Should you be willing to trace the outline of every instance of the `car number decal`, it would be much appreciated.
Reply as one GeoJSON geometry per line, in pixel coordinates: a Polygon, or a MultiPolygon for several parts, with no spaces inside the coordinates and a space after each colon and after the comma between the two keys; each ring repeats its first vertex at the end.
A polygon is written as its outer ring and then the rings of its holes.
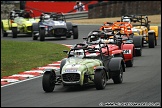
{"type": "Polygon", "coordinates": [[[123,54],[131,54],[131,50],[123,50],[123,54]]]}

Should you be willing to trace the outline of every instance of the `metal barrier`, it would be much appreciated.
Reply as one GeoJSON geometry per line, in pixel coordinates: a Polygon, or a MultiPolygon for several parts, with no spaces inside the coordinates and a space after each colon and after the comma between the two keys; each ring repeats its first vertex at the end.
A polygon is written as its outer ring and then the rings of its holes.
{"type": "Polygon", "coordinates": [[[88,19],[88,11],[82,11],[82,12],[68,13],[66,13],[64,14],[66,19],[68,20],[69,19],[88,19]]]}

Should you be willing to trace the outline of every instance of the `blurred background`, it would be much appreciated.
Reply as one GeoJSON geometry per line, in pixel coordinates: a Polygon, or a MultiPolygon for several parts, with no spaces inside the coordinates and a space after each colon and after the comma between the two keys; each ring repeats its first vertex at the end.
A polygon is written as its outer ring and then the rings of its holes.
{"type": "MultiPolygon", "coordinates": [[[[84,11],[87,16],[86,18],[92,19],[93,18],[102,18],[115,17],[119,17],[126,14],[137,14],[154,15],[161,14],[161,1],[118,1],[104,0],[96,1],[90,0],[92,1],[81,1],[82,3],[85,7],[85,11],[84,11]]],[[[9,12],[14,9],[32,9],[36,17],[41,15],[40,14],[43,12],[61,12],[66,14],[69,13],[76,13],[76,10],[73,9],[74,5],[76,5],[76,1],[1,1],[1,17],[2,19],[7,18],[9,12]]]]}

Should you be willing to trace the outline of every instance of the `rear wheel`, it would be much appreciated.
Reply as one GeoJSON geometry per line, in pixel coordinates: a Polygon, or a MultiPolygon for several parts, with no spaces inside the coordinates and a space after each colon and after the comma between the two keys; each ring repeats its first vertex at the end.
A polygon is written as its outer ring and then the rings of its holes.
{"type": "Polygon", "coordinates": [[[143,42],[143,36],[135,36],[133,37],[133,41],[135,48],[135,54],[133,55],[137,56],[141,56],[142,54],[142,48],[144,43],[143,42]]]}
{"type": "Polygon", "coordinates": [[[95,70],[94,78],[94,82],[97,90],[101,90],[105,88],[106,86],[106,82],[107,82],[106,78],[106,74],[104,70],[97,70],[96,72],[95,70]]]}
{"type": "Polygon", "coordinates": [[[54,90],[55,86],[56,76],[54,72],[50,71],[46,71],[43,75],[42,82],[43,90],[46,92],[52,92],[54,90]]]}
{"type": "Polygon", "coordinates": [[[118,75],[114,76],[112,76],[113,82],[116,84],[122,83],[123,81],[123,69],[121,64],[120,66],[120,70],[117,72],[119,72],[118,75]]]}
{"type": "Polygon", "coordinates": [[[39,31],[39,28],[38,23],[33,23],[32,28],[32,36],[33,40],[38,40],[38,36],[36,36],[34,35],[38,32],[35,31],[39,31]],[[36,33],[35,34],[35,32],[36,32],[36,33]]]}
{"type": "Polygon", "coordinates": [[[124,62],[126,63],[126,67],[133,67],[133,57],[131,60],[124,62]]]}
{"type": "Polygon", "coordinates": [[[142,48],[138,49],[136,49],[135,52],[135,56],[141,56],[142,54],[142,48]]]}
{"type": "Polygon", "coordinates": [[[148,36],[148,44],[149,48],[154,48],[155,46],[155,38],[154,33],[150,33],[148,36]]]}
{"type": "Polygon", "coordinates": [[[44,41],[45,39],[45,28],[40,28],[39,34],[40,36],[40,41],[44,41]]]}
{"type": "Polygon", "coordinates": [[[13,36],[11,37],[16,38],[17,38],[17,33],[18,35],[17,31],[18,33],[17,28],[18,27],[12,27],[12,32],[13,36]]]}

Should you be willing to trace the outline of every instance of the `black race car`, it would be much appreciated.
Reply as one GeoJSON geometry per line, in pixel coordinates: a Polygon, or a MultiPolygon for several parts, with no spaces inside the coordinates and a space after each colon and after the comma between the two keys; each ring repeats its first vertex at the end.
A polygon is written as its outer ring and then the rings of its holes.
{"type": "Polygon", "coordinates": [[[78,26],[74,24],[73,24],[70,22],[66,22],[65,16],[60,12],[55,13],[53,12],[49,12],[45,13],[42,13],[40,17],[40,22],[36,23],[33,24],[32,28],[33,32],[32,34],[33,40],[37,40],[39,36],[40,41],[44,41],[45,39],[45,37],[55,37],[59,38],[63,37],[67,38],[71,38],[72,34],[73,35],[73,39],[78,39],[78,26]]]}

